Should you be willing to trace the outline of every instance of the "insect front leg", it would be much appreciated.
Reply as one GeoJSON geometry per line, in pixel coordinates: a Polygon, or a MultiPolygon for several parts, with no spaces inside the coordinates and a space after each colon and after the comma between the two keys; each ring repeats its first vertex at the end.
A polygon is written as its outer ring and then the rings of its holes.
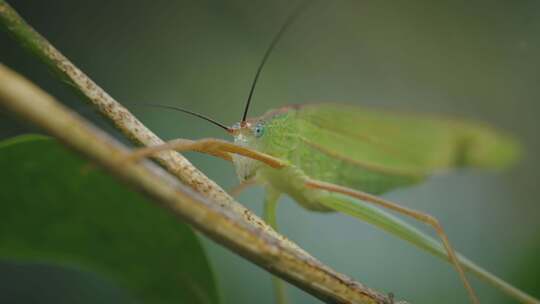
{"type": "MultiPolygon", "coordinates": [[[[389,209],[408,216],[433,227],[441,240],[450,261],[455,267],[467,291],[472,303],[478,304],[479,301],[465,274],[463,269],[447,236],[438,220],[431,215],[407,208],[370,194],[337,185],[311,179],[306,181],[305,185],[309,188],[323,190],[352,197],[361,201],[369,203],[389,209]]],[[[342,210],[342,206],[333,205],[328,207],[330,207],[339,211],[348,212],[345,206],[342,210]]]]}
{"type": "Polygon", "coordinates": [[[204,140],[197,141],[186,139],[177,139],[158,145],[150,146],[142,148],[135,149],[133,153],[128,156],[127,161],[138,161],[145,158],[150,157],[164,151],[170,151],[172,150],[180,152],[187,151],[194,151],[201,152],[222,158],[223,159],[228,161],[232,161],[230,154],[219,150],[215,148],[208,139],[204,140]]]}
{"type": "Polygon", "coordinates": [[[237,197],[243,192],[247,189],[257,184],[255,177],[251,177],[251,178],[244,180],[237,185],[233,187],[227,191],[231,196],[236,198],[237,197]]]}
{"type": "Polygon", "coordinates": [[[163,151],[175,150],[179,152],[190,151],[195,151],[208,154],[219,157],[228,161],[232,161],[230,154],[236,154],[260,161],[274,168],[282,168],[288,165],[287,163],[281,160],[266,154],[222,140],[209,138],[194,141],[186,139],[176,139],[160,145],[153,146],[137,149],[128,157],[127,161],[137,161],[144,158],[149,157],[163,151]]]}

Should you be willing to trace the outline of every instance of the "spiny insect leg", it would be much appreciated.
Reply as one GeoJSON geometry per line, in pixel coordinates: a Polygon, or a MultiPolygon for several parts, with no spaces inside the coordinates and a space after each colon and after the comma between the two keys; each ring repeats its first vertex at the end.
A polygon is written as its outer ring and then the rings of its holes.
{"type": "Polygon", "coordinates": [[[222,140],[209,138],[195,141],[184,139],[176,139],[160,145],[152,146],[139,149],[134,152],[128,157],[130,161],[136,161],[163,151],[174,150],[179,152],[188,151],[195,151],[208,154],[222,158],[231,162],[232,159],[229,153],[237,154],[260,161],[274,168],[282,168],[288,165],[281,160],[266,154],[222,140]]]}
{"type": "Polygon", "coordinates": [[[407,208],[370,194],[337,185],[315,180],[309,180],[305,183],[308,188],[324,190],[331,192],[343,194],[360,200],[366,202],[370,203],[392,210],[408,216],[433,227],[441,240],[451,262],[455,267],[468,293],[472,303],[479,304],[479,301],[472,287],[467,279],[462,267],[458,260],[454,250],[450,243],[448,238],[438,220],[431,215],[407,208]]]}
{"type": "Polygon", "coordinates": [[[144,158],[152,156],[164,151],[169,151],[174,150],[179,152],[184,151],[194,151],[203,152],[214,156],[219,157],[228,161],[232,161],[230,154],[216,149],[211,149],[211,147],[206,147],[202,144],[200,142],[186,139],[177,139],[158,145],[141,148],[134,150],[134,152],[129,155],[127,159],[129,161],[138,161],[144,158]]]}

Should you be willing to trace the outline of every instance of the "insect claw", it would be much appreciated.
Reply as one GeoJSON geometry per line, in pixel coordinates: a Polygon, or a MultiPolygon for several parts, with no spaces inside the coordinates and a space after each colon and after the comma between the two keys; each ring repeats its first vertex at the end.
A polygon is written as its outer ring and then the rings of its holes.
{"type": "Polygon", "coordinates": [[[391,292],[389,292],[387,296],[388,296],[389,304],[394,304],[394,294],[391,292]]]}
{"type": "Polygon", "coordinates": [[[152,154],[150,151],[145,148],[140,148],[128,153],[125,158],[120,162],[125,165],[126,164],[136,163],[140,161],[146,157],[151,155],[152,154]]]}

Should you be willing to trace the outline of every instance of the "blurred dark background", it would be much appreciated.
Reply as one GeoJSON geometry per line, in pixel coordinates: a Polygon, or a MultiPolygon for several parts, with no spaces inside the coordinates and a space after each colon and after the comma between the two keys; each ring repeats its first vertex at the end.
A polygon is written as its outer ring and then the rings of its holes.
{"type": "MultiPolygon", "coordinates": [[[[385,196],[404,205],[431,213],[441,220],[455,247],[463,254],[505,279],[540,298],[540,190],[538,186],[540,167],[539,105],[540,93],[540,3],[536,1],[325,1],[316,1],[286,34],[268,61],[256,91],[251,115],[259,115],[269,109],[293,103],[320,102],[339,102],[416,112],[441,114],[484,121],[514,134],[524,145],[524,159],[514,168],[501,174],[469,170],[435,178],[420,186],[393,192],[385,196]]],[[[135,103],[162,103],[180,106],[209,115],[227,124],[238,122],[255,69],[272,37],[298,2],[229,0],[225,1],[44,1],[18,0],[10,2],[22,16],[69,58],[114,97],[129,108],[147,125],[165,139],[214,137],[227,138],[220,129],[202,121],[173,112],[135,107],[135,103]]],[[[367,285],[417,303],[463,303],[467,298],[456,273],[449,265],[368,225],[339,214],[318,214],[305,211],[289,199],[283,199],[278,216],[282,232],[329,265],[358,279],[367,285]]],[[[269,275],[202,237],[216,274],[224,303],[272,303],[269,275]]],[[[0,32],[0,61],[23,74],[78,112],[114,134],[121,136],[66,86],[50,74],[45,66],[20,49],[5,33],[0,32]]],[[[26,285],[43,286],[52,297],[40,297],[60,304],[62,298],[62,282],[73,282],[73,273],[40,266],[23,266],[4,263],[0,265],[0,286],[9,283],[22,291],[26,285]],[[47,280],[51,270],[56,280],[47,280]]],[[[226,188],[237,183],[232,167],[224,162],[205,155],[189,154],[190,159],[206,173],[226,188]]],[[[37,130],[0,111],[0,138],[37,130]]],[[[499,291],[473,278],[473,282],[483,303],[513,303],[499,291]]],[[[249,207],[260,213],[262,202],[262,189],[251,189],[239,198],[249,207]]],[[[82,275],[73,288],[96,288],[107,291],[108,285],[82,275]]],[[[289,292],[295,303],[312,303],[317,300],[292,287],[289,292]]],[[[121,292],[103,291],[99,302],[116,302],[121,292]]]]}

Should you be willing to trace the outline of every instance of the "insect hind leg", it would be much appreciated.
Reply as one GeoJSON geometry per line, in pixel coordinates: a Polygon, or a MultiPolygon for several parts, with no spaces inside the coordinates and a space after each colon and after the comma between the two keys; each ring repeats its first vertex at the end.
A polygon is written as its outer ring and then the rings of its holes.
{"type": "Polygon", "coordinates": [[[430,225],[434,229],[441,240],[450,262],[454,265],[467,292],[472,303],[479,304],[479,301],[472,287],[469,282],[452,246],[451,245],[447,236],[438,220],[434,217],[428,214],[404,207],[397,204],[367,193],[341,186],[320,181],[310,179],[305,182],[306,187],[314,189],[325,190],[331,192],[338,193],[352,197],[368,203],[374,204],[397,212],[406,215],[426,224],[430,225]]]}

